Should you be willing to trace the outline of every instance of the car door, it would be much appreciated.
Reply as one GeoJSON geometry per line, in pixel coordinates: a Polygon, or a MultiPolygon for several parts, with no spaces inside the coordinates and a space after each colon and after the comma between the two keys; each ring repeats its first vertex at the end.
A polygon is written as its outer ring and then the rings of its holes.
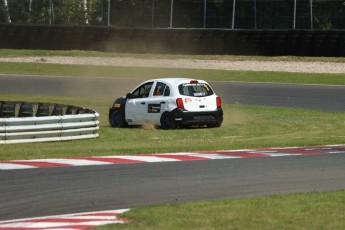
{"type": "Polygon", "coordinates": [[[170,89],[168,85],[162,82],[157,82],[154,87],[152,94],[148,99],[147,122],[152,124],[159,125],[160,125],[160,119],[163,112],[167,110],[168,102],[170,94],[170,89]]]}
{"type": "Polygon", "coordinates": [[[148,97],[149,98],[153,82],[146,82],[138,87],[132,92],[130,97],[127,102],[125,108],[125,112],[126,120],[129,125],[141,125],[146,123],[147,121],[148,97]]]}

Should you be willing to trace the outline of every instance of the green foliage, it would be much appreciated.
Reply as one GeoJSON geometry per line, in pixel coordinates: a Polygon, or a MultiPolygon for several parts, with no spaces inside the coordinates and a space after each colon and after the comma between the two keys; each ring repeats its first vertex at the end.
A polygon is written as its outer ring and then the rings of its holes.
{"type": "MultiPolygon", "coordinates": [[[[87,12],[84,11],[83,2],[82,0],[51,0],[53,1],[45,0],[8,0],[9,4],[9,10],[12,21],[12,23],[23,23],[48,24],[51,19],[53,24],[67,24],[71,25],[75,24],[79,25],[83,25],[86,23],[86,19],[90,19],[92,18],[91,23],[97,25],[101,21],[99,12],[100,8],[104,8],[104,0],[87,0],[87,12]],[[51,14],[50,7],[52,7],[53,11],[51,14]],[[49,5],[51,1],[52,5],[49,5]]],[[[3,13],[3,7],[4,6],[0,7],[0,12],[3,13]]]]}
{"type": "MultiPolygon", "coordinates": [[[[78,25],[108,25],[108,18],[110,21],[110,25],[121,27],[170,27],[171,0],[110,0],[85,0],[87,4],[86,10],[84,10],[84,0],[12,0],[8,0],[9,12],[13,23],[26,23],[47,24],[51,22],[55,24],[78,25]],[[52,3],[53,12],[50,12],[50,3],[52,3]],[[109,9],[110,15],[107,14],[109,9]]],[[[206,5],[206,18],[204,18],[204,0],[195,0],[191,1],[181,0],[174,0],[172,20],[172,26],[180,28],[203,28],[205,23],[206,28],[231,28],[232,20],[232,11],[235,12],[235,28],[248,29],[252,29],[256,26],[260,29],[279,29],[292,28],[294,11],[294,6],[293,1],[289,0],[267,1],[249,1],[237,0],[235,10],[233,11],[233,0],[207,0],[206,5]]],[[[344,0],[314,0],[313,5],[315,28],[326,29],[336,28],[341,29],[345,27],[344,22],[344,0]]],[[[297,3],[297,27],[300,29],[310,29],[310,0],[299,0],[297,3]]],[[[6,22],[6,15],[4,4],[0,4],[0,23],[6,22]]]]}
{"type": "MultiPolygon", "coordinates": [[[[47,24],[49,21],[49,2],[47,1],[32,1],[31,9],[30,9],[28,4],[27,7],[25,10],[29,12],[29,18],[26,20],[28,21],[23,21],[23,23],[28,22],[26,23],[43,24],[47,24]]],[[[12,17],[14,16],[12,15],[11,15],[12,17]]]]}
{"type": "Polygon", "coordinates": [[[13,23],[24,23],[28,21],[29,17],[29,13],[28,8],[29,8],[28,1],[8,1],[8,5],[11,18],[13,23]]]}

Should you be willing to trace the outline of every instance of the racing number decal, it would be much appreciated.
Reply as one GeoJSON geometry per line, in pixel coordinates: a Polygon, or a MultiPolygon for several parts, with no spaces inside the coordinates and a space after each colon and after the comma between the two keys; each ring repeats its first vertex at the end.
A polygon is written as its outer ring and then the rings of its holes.
{"type": "Polygon", "coordinates": [[[161,109],[161,104],[148,104],[148,113],[160,113],[161,109]]]}

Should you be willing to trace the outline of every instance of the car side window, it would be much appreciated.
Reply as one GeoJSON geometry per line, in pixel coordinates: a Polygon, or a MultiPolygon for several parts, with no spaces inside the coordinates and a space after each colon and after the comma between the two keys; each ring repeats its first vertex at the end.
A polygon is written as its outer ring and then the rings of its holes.
{"type": "Polygon", "coordinates": [[[153,96],[169,96],[170,94],[170,90],[169,86],[165,85],[167,84],[161,82],[157,82],[156,86],[153,93],[153,96]]]}
{"type": "Polygon", "coordinates": [[[153,82],[149,82],[147,83],[146,83],[140,86],[136,89],[134,90],[132,94],[132,98],[144,98],[148,97],[153,84],[153,82]]]}
{"type": "Polygon", "coordinates": [[[170,90],[169,86],[166,86],[164,93],[164,96],[170,96],[170,90]]]}

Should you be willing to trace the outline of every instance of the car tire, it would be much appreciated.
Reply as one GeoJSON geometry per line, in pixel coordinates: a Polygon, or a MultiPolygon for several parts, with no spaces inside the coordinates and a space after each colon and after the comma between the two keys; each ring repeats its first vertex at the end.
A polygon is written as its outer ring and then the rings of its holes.
{"type": "Polygon", "coordinates": [[[122,128],[127,126],[127,123],[126,123],[124,115],[118,110],[116,110],[112,112],[110,116],[109,121],[112,127],[117,128],[122,128]]]}
{"type": "Polygon", "coordinates": [[[176,124],[171,113],[167,112],[166,112],[162,114],[160,121],[161,124],[161,128],[165,130],[174,129],[176,128],[176,124]]]}

